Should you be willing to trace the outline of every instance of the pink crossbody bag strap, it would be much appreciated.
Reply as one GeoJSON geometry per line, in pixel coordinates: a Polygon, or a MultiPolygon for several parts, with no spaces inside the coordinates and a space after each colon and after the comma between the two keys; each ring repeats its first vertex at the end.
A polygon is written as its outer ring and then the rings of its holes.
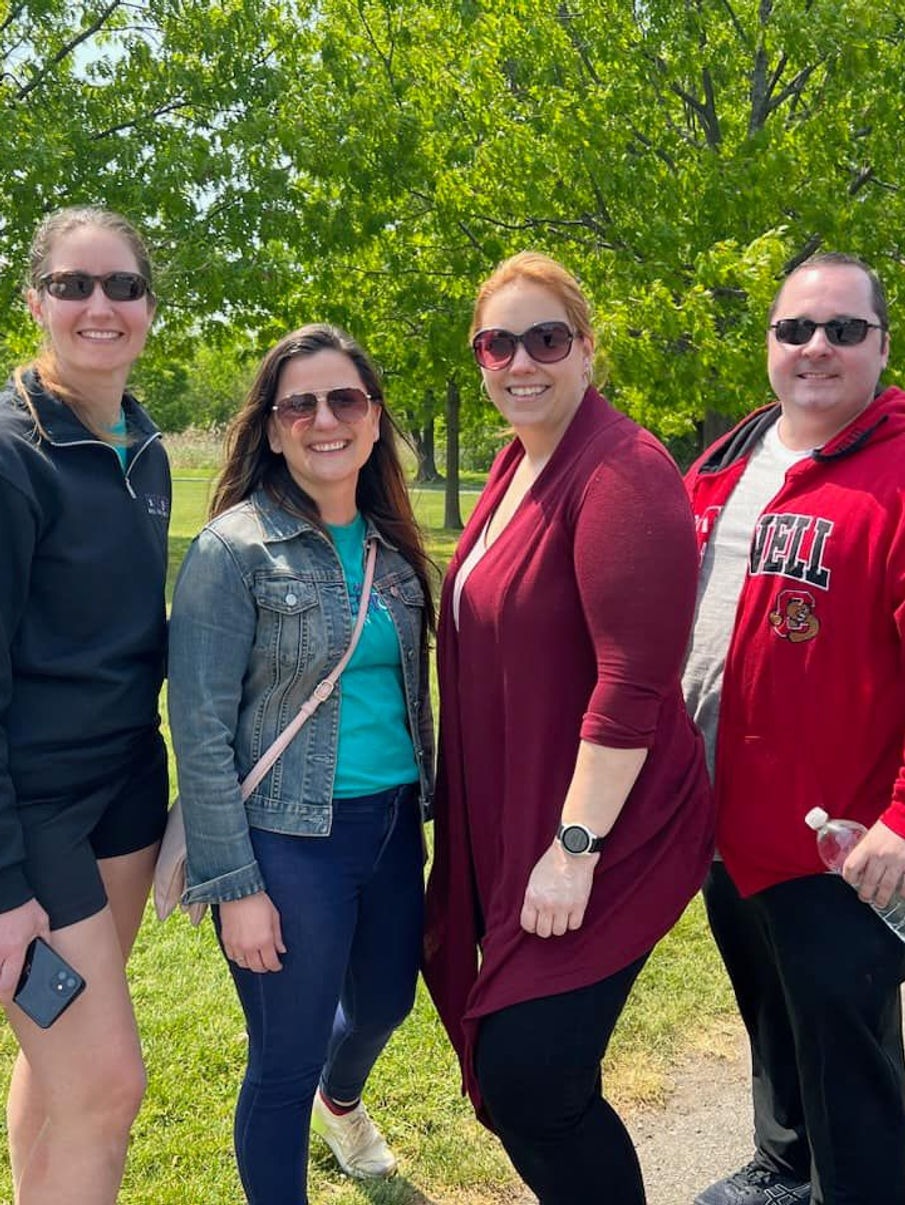
{"type": "Polygon", "coordinates": [[[242,782],[241,787],[241,797],[244,802],[261,781],[307,721],[320,705],[329,698],[355,650],[365,623],[376,564],[377,542],[373,538],[367,541],[367,558],[360,602],[355,623],[349,644],[344,654],[328,676],[319,682],[293,719],[262,756],[242,782]]]}

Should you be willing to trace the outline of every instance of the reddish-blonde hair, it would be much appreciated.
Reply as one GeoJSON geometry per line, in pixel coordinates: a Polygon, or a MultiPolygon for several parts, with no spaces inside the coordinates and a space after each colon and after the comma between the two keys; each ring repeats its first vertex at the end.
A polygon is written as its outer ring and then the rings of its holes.
{"type": "Polygon", "coordinates": [[[590,305],[576,278],[559,263],[545,254],[533,251],[522,251],[501,262],[479,288],[475,303],[469,336],[470,340],[481,327],[481,318],[484,308],[491,297],[508,285],[521,281],[527,281],[547,289],[560,301],[565,310],[570,324],[577,335],[588,340],[593,348],[594,338],[590,305]]]}

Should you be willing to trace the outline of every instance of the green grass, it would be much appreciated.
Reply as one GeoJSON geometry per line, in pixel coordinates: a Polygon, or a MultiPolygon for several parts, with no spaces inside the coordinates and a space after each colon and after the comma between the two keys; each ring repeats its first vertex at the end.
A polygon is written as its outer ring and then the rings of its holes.
{"type": "MultiPolygon", "coordinates": [[[[231,1117],[246,1053],[241,1014],[208,920],[195,931],[181,915],[161,927],[149,907],[130,966],[130,979],[149,1072],[149,1091],[134,1130],[127,1175],[119,1200],[126,1205],[240,1205],[243,1200],[232,1157],[231,1117]]],[[[317,1205],[500,1205],[517,1200],[523,1191],[495,1139],[479,1126],[459,1092],[459,1069],[423,987],[414,1011],[381,1058],[369,1084],[368,1103],[400,1159],[400,1175],[388,1183],[366,1186],[343,1178],[317,1139],[313,1144],[309,1178],[310,1198],[317,1205]]],[[[733,1007],[729,988],[707,930],[700,899],[696,899],[671,934],[658,947],[641,977],[615,1035],[604,1069],[609,1094],[621,1104],[661,1101],[671,1065],[693,1040],[733,1007]]],[[[209,471],[180,472],[175,486],[170,567],[175,570],[206,513],[209,471]]],[[[416,508],[438,562],[446,564],[457,534],[442,530],[443,493],[423,488],[415,493],[416,508]]],[[[4,1090],[15,1049],[8,1028],[0,1029],[0,1090],[4,1090]]],[[[8,1166],[0,1153],[0,1205],[11,1202],[8,1166]]],[[[463,518],[469,514],[477,495],[463,495],[463,518]]]]}

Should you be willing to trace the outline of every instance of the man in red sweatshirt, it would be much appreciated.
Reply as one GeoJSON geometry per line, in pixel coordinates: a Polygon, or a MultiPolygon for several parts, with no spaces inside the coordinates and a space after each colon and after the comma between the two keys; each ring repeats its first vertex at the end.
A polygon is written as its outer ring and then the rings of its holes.
{"type": "Polygon", "coordinates": [[[778,402],[753,413],[703,454],[686,478],[702,549],[698,609],[684,677],[687,705],[705,735],[717,795],[719,856],[704,887],[708,914],[748,1032],[752,1053],[755,1155],[746,1167],[701,1192],[694,1205],[868,1205],[905,1203],[905,1066],[899,986],[905,976],[905,946],[872,911],[905,886],[905,392],[878,385],[890,348],[883,287],[873,271],[854,257],[830,253],[805,261],[788,276],[774,300],[767,333],[768,373],[778,402]],[[813,807],[863,822],[870,831],[845,863],[844,879],[825,874],[804,816],[813,807]]]}

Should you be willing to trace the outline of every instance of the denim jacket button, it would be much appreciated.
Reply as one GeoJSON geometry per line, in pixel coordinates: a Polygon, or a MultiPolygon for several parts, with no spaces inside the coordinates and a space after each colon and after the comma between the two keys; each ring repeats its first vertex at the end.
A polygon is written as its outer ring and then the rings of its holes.
{"type": "Polygon", "coordinates": [[[298,601],[298,599],[295,593],[290,592],[285,596],[285,601],[288,606],[295,606],[298,601]]]}

